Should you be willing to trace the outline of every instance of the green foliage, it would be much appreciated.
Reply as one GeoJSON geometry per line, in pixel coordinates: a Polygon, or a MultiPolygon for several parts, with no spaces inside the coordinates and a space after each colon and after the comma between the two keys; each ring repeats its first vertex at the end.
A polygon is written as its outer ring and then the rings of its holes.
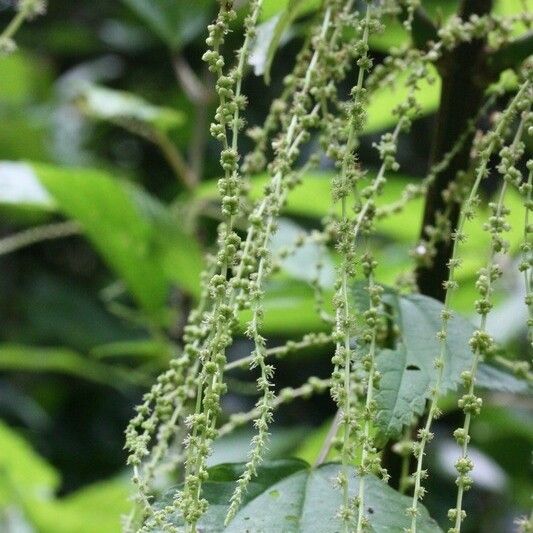
{"type": "Polygon", "coordinates": [[[190,5],[180,2],[175,2],[171,0],[122,0],[146,25],[149,29],[173,51],[177,51],[197,36],[203,32],[208,19],[208,15],[210,4],[209,0],[199,0],[190,5]]]}
{"type": "Polygon", "coordinates": [[[128,0],[98,4],[56,0],[46,17],[44,0],[22,0],[0,11],[0,279],[0,417],[19,430],[0,422],[0,529],[51,532],[136,532],[174,531],[429,532],[445,530],[447,506],[452,533],[482,533],[483,522],[504,529],[530,506],[527,471],[532,440],[527,409],[531,393],[530,346],[533,335],[533,298],[531,224],[533,161],[528,161],[533,130],[530,8],[523,0],[472,2],[473,16],[456,17],[459,1],[219,0],[128,0]],[[498,464],[508,485],[477,486],[477,459],[498,464]],[[436,288],[444,287],[443,303],[417,292],[424,269],[434,274],[436,288]],[[453,446],[459,459],[452,467],[442,453],[453,446]],[[448,101],[460,80],[465,101],[448,101]],[[458,61],[475,57],[459,75],[451,76],[458,61]],[[125,480],[125,456],[133,472],[133,488],[125,480]]]}
{"type": "Polygon", "coordinates": [[[83,90],[79,98],[79,104],[85,113],[93,118],[113,122],[134,129],[148,126],[165,132],[183,124],[184,120],[183,114],[171,108],[160,107],[154,106],[136,95],[121,91],[117,91],[102,87],[90,86],[83,90]]]}
{"type": "MultiPolygon", "coordinates": [[[[376,395],[377,409],[376,422],[384,438],[399,437],[404,426],[409,426],[414,418],[422,415],[426,402],[431,396],[431,392],[437,378],[437,369],[434,364],[434,354],[438,352],[439,342],[437,335],[441,326],[442,304],[434,299],[421,295],[400,296],[391,292],[387,294],[385,301],[391,308],[395,322],[400,330],[396,348],[383,350],[377,357],[377,366],[382,376],[379,390],[376,395]]],[[[449,322],[449,334],[446,341],[446,359],[444,365],[445,370],[441,385],[443,392],[456,389],[460,383],[462,373],[469,368],[472,356],[468,342],[473,332],[474,328],[469,321],[459,315],[455,315],[449,322]]],[[[485,365],[478,378],[478,385],[489,389],[515,393],[528,393],[528,387],[526,383],[492,366],[485,365]]]]}
{"type": "MultiPolygon", "coordinates": [[[[118,479],[95,484],[63,498],[56,498],[55,493],[59,487],[60,479],[56,471],[41,458],[23,438],[3,424],[0,424],[0,466],[2,473],[0,480],[0,510],[10,509],[21,514],[18,520],[25,527],[33,528],[44,533],[61,532],[61,533],[101,531],[105,533],[118,532],[121,515],[128,510],[128,484],[122,480],[118,479]]],[[[6,531],[11,531],[11,526],[7,517],[0,511],[0,526],[6,531]]]]}
{"type": "Polygon", "coordinates": [[[0,370],[4,371],[29,372],[44,372],[61,373],[119,388],[136,382],[135,375],[118,368],[114,368],[103,364],[64,348],[45,348],[17,345],[0,345],[0,370]]]}
{"type": "MultiPolygon", "coordinates": [[[[284,460],[266,463],[261,466],[256,480],[250,488],[240,510],[228,527],[220,527],[227,510],[227,499],[231,494],[235,483],[244,468],[244,464],[223,464],[210,469],[210,479],[205,486],[205,493],[210,505],[208,512],[198,525],[214,532],[223,531],[236,532],[248,529],[254,531],[316,531],[333,532],[338,531],[339,525],[332,518],[341,501],[341,495],[330,489],[331,479],[338,475],[339,467],[333,464],[327,464],[312,470],[304,461],[284,460]]],[[[373,477],[368,480],[368,497],[366,503],[372,515],[372,530],[378,533],[401,530],[407,523],[407,519],[402,512],[408,500],[381,481],[373,477]]],[[[422,508],[419,531],[428,533],[441,530],[422,508]]],[[[358,480],[352,469],[349,480],[349,489],[352,494],[357,494],[358,480]]],[[[182,525],[178,517],[175,525],[182,525]]]]}

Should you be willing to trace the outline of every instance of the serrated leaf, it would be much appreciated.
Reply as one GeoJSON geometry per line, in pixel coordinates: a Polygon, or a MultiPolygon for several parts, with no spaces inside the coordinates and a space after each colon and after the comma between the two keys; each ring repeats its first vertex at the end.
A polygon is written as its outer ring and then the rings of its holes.
{"type": "Polygon", "coordinates": [[[183,124],[185,119],[183,114],[171,108],[153,105],[142,98],[131,93],[111,89],[94,85],[89,85],[83,89],[77,100],[78,104],[83,112],[89,116],[98,120],[109,121],[126,127],[130,126],[135,127],[147,126],[164,131],[170,130],[183,124]]]}
{"type": "MultiPolygon", "coordinates": [[[[404,426],[410,424],[414,416],[420,416],[438,375],[433,362],[440,352],[440,345],[436,335],[441,328],[441,317],[442,303],[429,297],[417,294],[406,296],[400,296],[388,290],[384,300],[392,306],[401,337],[395,348],[382,350],[376,358],[377,367],[382,376],[376,396],[377,408],[376,423],[383,437],[387,438],[398,436],[404,426]]],[[[469,340],[475,327],[466,319],[455,313],[448,325],[442,384],[442,392],[456,389],[459,383],[461,373],[465,370],[470,369],[473,356],[469,346],[469,340]]],[[[528,387],[509,374],[489,365],[483,365],[480,370],[479,387],[508,392],[526,392],[528,387]]]]}
{"type": "MultiPolygon", "coordinates": [[[[340,470],[340,465],[331,463],[312,470],[306,462],[295,460],[284,460],[266,463],[258,469],[258,474],[251,483],[242,506],[231,523],[225,528],[223,524],[229,501],[237,480],[245,464],[232,464],[220,465],[210,470],[210,478],[204,485],[204,495],[210,504],[207,512],[198,523],[198,527],[212,533],[219,532],[235,533],[245,531],[298,533],[337,533],[342,527],[336,515],[342,503],[342,492],[334,484],[340,470]]],[[[366,479],[365,490],[365,511],[370,519],[370,531],[374,533],[399,533],[411,523],[404,510],[411,504],[411,498],[402,495],[374,476],[369,475],[366,479]]],[[[421,507],[417,531],[424,533],[433,533],[441,531],[436,522],[430,518],[425,508],[421,507]]],[[[350,496],[354,497],[358,490],[358,481],[354,468],[350,468],[348,482],[350,496]]],[[[172,520],[177,527],[183,525],[177,513],[172,520]]]]}

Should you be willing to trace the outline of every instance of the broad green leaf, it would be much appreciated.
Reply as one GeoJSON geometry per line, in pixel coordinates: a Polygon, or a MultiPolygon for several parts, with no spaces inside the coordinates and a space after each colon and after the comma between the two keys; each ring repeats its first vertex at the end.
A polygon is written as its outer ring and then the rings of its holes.
{"type": "Polygon", "coordinates": [[[90,85],[83,90],[78,98],[78,104],[84,113],[95,119],[113,122],[125,127],[129,126],[135,128],[147,126],[164,131],[167,131],[183,124],[184,120],[183,114],[171,108],[156,106],[136,95],[123,91],[119,91],[94,85],[90,85]]]}
{"type": "Polygon", "coordinates": [[[0,104],[11,106],[19,106],[33,103],[37,100],[46,97],[52,82],[49,71],[45,62],[23,51],[19,50],[14,53],[0,58],[0,104]]]}
{"type": "MultiPolygon", "coordinates": [[[[246,531],[298,533],[336,533],[342,527],[337,516],[338,510],[342,503],[342,491],[333,483],[341,470],[338,464],[326,464],[313,470],[303,461],[285,460],[268,462],[258,469],[258,474],[250,485],[242,506],[231,523],[226,527],[222,526],[228,506],[228,502],[244,464],[227,464],[214,467],[210,470],[210,478],[204,485],[204,495],[210,504],[207,512],[198,523],[198,527],[210,532],[242,532],[246,531]]],[[[376,477],[369,475],[365,483],[365,512],[370,519],[372,533],[399,533],[411,523],[404,511],[410,504],[411,498],[401,495],[376,477]]],[[[433,533],[441,531],[437,523],[430,518],[426,510],[422,506],[417,531],[424,533],[433,533]]],[[[358,481],[354,468],[350,468],[348,484],[350,497],[355,497],[358,490],[358,481]]],[[[182,525],[180,517],[175,515],[172,519],[177,527],[182,525]]]]}
{"type": "Polygon", "coordinates": [[[55,491],[59,485],[59,476],[32,448],[27,441],[0,420],[0,509],[11,502],[20,504],[20,500],[28,502],[35,502],[53,497],[55,491]]]}
{"type": "MultiPolygon", "coordinates": [[[[413,416],[421,415],[437,376],[434,361],[441,351],[436,335],[441,328],[441,317],[442,303],[426,296],[416,294],[402,297],[388,291],[386,300],[392,307],[400,333],[400,338],[395,348],[382,350],[377,357],[377,367],[382,375],[380,386],[376,393],[377,410],[376,423],[382,435],[386,437],[397,436],[403,427],[411,423],[413,416]]],[[[461,372],[470,368],[472,360],[472,353],[468,343],[474,328],[466,319],[455,314],[449,322],[444,361],[442,384],[442,392],[456,389],[459,383],[461,372]]],[[[524,383],[494,367],[481,366],[478,386],[508,392],[525,392],[529,389],[524,383]]]]}
{"type": "Polygon", "coordinates": [[[80,378],[115,387],[120,387],[133,382],[135,377],[132,371],[115,368],[90,359],[66,348],[47,348],[14,344],[0,344],[0,370],[5,371],[48,372],[54,372],[72,375],[80,378]]]}
{"type": "Polygon", "coordinates": [[[113,177],[104,171],[14,162],[0,162],[0,209],[4,212],[27,212],[48,216],[56,211],[80,222],[86,234],[111,267],[123,278],[138,301],[149,313],[157,313],[164,304],[169,283],[174,283],[197,295],[199,275],[202,265],[201,252],[195,240],[183,232],[177,216],[173,215],[167,207],[138,187],[113,177]]]}
{"type": "Polygon", "coordinates": [[[31,521],[40,533],[116,533],[120,531],[121,519],[127,514],[131,505],[130,500],[131,488],[125,480],[118,479],[96,483],[81,489],[63,498],[44,503],[40,503],[28,510],[31,521]]]}
{"type": "Polygon", "coordinates": [[[142,215],[121,183],[102,172],[83,169],[70,169],[41,165],[32,165],[39,180],[59,205],[59,209],[67,216],[79,222],[82,226],[84,232],[111,267],[122,277],[141,306],[152,316],[162,319],[162,312],[167,294],[167,282],[157,253],[155,229],[142,215]]]}
{"type": "Polygon", "coordinates": [[[266,53],[265,62],[262,69],[265,81],[267,85],[270,84],[270,72],[274,56],[278,48],[283,35],[289,27],[292,22],[298,15],[301,10],[301,7],[305,7],[306,0],[288,0],[287,6],[276,21],[276,22],[272,29],[266,53]]]}
{"type": "Polygon", "coordinates": [[[207,24],[213,5],[211,0],[197,0],[190,2],[179,0],[122,0],[145,24],[148,28],[172,50],[177,51],[185,45],[206,31],[207,24]]]}
{"type": "Polygon", "coordinates": [[[178,221],[165,206],[143,191],[129,183],[115,178],[103,171],[87,169],[65,168],[48,165],[2,162],[0,166],[0,206],[17,206],[47,213],[58,211],[80,223],[86,235],[109,265],[124,281],[141,307],[156,320],[165,320],[164,311],[170,283],[175,283],[194,294],[198,293],[198,281],[202,263],[201,253],[194,239],[183,232],[178,221]]]}

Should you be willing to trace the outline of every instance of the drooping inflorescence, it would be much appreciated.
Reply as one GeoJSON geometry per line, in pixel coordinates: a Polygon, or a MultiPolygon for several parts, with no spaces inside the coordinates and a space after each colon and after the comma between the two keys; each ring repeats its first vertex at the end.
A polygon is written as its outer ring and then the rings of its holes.
{"type": "MultiPolygon", "coordinates": [[[[372,37],[383,31],[384,15],[401,15],[406,29],[413,31],[420,2],[363,2],[361,12],[354,11],[360,2],[323,0],[290,73],[285,77],[280,96],[273,101],[263,123],[245,130],[254,147],[245,154],[241,137],[245,129],[247,103],[243,83],[257,31],[263,0],[253,0],[247,4],[242,42],[233,65],[226,41],[239,16],[233,0],[219,0],[216,20],[208,26],[207,51],[203,57],[214,77],[218,102],[210,132],[221,145],[219,186],[221,213],[216,245],[202,278],[201,296],[185,327],[182,346],[177,346],[169,367],[146,394],[126,432],[126,444],[138,491],[136,511],[127,520],[126,530],[199,531],[209,504],[203,487],[209,478],[208,461],[215,439],[250,421],[254,427],[247,460],[229,498],[220,528],[230,525],[238,514],[267,451],[270,429],[276,409],[294,399],[329,390],[338,410],[322,454],[324,460],[333,444],[338,449],[341,465],[335,481],[343,496],[337,517],[344,531],[366,532],[372,523],[368,510],[370,476],[378,475],[385,484],[389,476],[382,460],[383,447],[375,436],[381,375],[377,362],[380,349],[401,333],[388,312],[373,240],[379,221],[402,210],[428,190],[466,144],[480,120],[503,93],[491,94],[442,160],[433,165],[423,180],[408,186],[394,203],[384,205],[379,202],[391,174],[399,170],[397,155],[400,140],[420,111],[417,97],[421,81],[432,81],[445,53],[466,42],[485,37],[495,49],[511,40],[511,25],[528,19],[525,15],[508,21],[494,16],[452,18],[435,32],[436,38],[423,50],[408,46],[394,50],[376,67],[369,48],[372,37]],[[334,248],[337,260],[332,315],[324,310],[325,293],[320,283],[321,256],[311,283],[316,310],[327,333],[312,332],[297,340],[272,348],[264,330],[265,297],[269,281],[286,258],[306,244],[318,245],[324,257],[334,248]],[[296,239],[293,246],[273,252],[271,244],[290,193],[305,180],[308,169],[318,164],[323,156],[335,167],[331,181],[332,210],[321,227],[296,239]],[[374,144],[380,159],[375,174],[364,168],[357,154],[374,89],[395,84],[401,70],[406,73],[401,84],[407,95],[394,109],[395,127],[374,144]],[[287,357],[300,349],[334,345],[331,378],[311,378],[301,386],[275,391],[275,357],[287,357]],[[247,368],[254,374],[258,399],[250,412],[231,415],[224,424],[221,403],[228,386],[227,372],[247,368]],[[159,475],[179,470],[183,480],[163,506],[154,504],[155,485],[159,475]],[[250,355],[228,363],[227,352],[241,331],[252,346],[250,355]],[[254,173],[267,172],[267,182],[259,198],[248,194],[254,173]],[[365,309],[354,304],[352,293],[358,282],[365,288],[365,309]],[[353,69],[355,76],[349,91],[342,89],[353,69]],[[351,490],[350,479],[357,475],[358,490],[351,490]],[[243,310],[249,318],[242,324],[243,310]]],[[[409,452],[413,453],[417,465],[410,479],[413,490],[406,531],[416,533],[427,473],[424,459],[442,394],[452,307],[451,295],[456,288],[466,227],[477,211],[481,183],[487,176],[491,159],[498,151],[503,185],[497,201],[493,204],[487,229],[491,236],[489,259],[477,280],[479,325],[471,338],[472,366],[460,376],[466,391],[458,405],[466,413],[463,427],[453,433],[463,452],[457,463],[458,504],[449,514],[454,523],[451,533],[459,533],[463,518],[462,495],[469,487],[472,462],[468,455],[469,425],[482,403],[475,393],[476,371],[481,359],[492,354],[492,341],[485,328],[494,283],[502,273],[493,255],[506,250],[507,211],[503,199],[510,186],[518,189],[524,200],[525,214],[521,269],[525,281],[531,343],[532,309],[530,219],[533,165],[528,162],[529,176],[524,180],[517,166],[523,152],[521,135],[531,127],[531,69],[525,66],[517,92],[488,133],[477,143],[473,177],[465,168],[444,191],[446,207],[412,253],[419,264],[431,265],[441,240],[453,241],[435,361],[426,417],[413,443],[409,426],[398,444],[405,462],[400,490],[408,491],[409,452]],[[522,117],[511,145],[505,143],[517,114],[522,117]],[[453,228],[450,213],[453,206],[461,206],[458,224],[453,228]]]]}

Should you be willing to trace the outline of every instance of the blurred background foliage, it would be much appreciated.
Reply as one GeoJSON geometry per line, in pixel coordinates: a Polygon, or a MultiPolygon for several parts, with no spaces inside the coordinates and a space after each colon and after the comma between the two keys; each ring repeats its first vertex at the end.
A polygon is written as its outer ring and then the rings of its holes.
{"type": "MultiPolygon", "coordinates": [[[[213,245],[218,214],[216,180],[219,176],[219,147],[208,136],[208,125],[215,106],[211,80],[202,62],[206,24],[215,14],[215,0],[52,1],[46,16],[24,26],[17,35],[18,52],[0,59],[0,359],[0,531],[81,532],[118,532],[120,516],[128,509],[129,475],[124,465],[123,432],[143,392],[172,356],[188,310],[194,305],[204,253],[213,245]]],[[[527,510],[531,490],[530,453],[533,437],[530,400],[511,407],[509,397],[496,394],[472,430],[477,478],[466,503],[477,516],[465,524],[470,532],[507,531],[512,518],[527,510]]],[[[315,312],[310,269],[318,250],[307,244],[271,280],[266,299],[265,329],[273,345],[324,326],[315,312]]],[[[283,32],[277,54],[269,59],[268,43],[259,38],[244,92],[249,96],[248,124],[260,124],[291,66],[318,1],[302,2],[289,30],[283,32]],[[270,85],[255,73],[270,72],[270,85]]],[[[271,457],[288,454],[314,461],[335,409],[327,396],[292,404],[279,412],[270,447],[271,457]]],[[[421,223],[422,201],[413,201],[407,210],[381,223],[377,240],[380,282],[391,284],[414,267],[408,250],[416,243],[421,223]]],[[[405,184],[424,177],[440,87],[437,81],[423,86],[419,96],[424,113],[400,143],[401,176],[394,177],[381,201],[387,203],[398,198],[405,184]]],[[[304,184],[291,195],[274,247],[289,245],[301,232],[315,229],[331,209],[328,179],[329,163],[325,160],[320,171],[306,177],[304,184]]],[[[513,358],[526,358],[524,332],[517,329],[518,313],[523,313],[519,279],[510,274],[501,285],[493,331],[513,358]]],[[[451,503],[454,474],[451,441],[444,439],[431,448],[428,508],[439,519],[451,503]]],[[[368,125],[359,151],[363,165],[371,170],[379,159],[371,144],[395,122],[390,111],[403,97],[400,90],[379,89],[370,104],[368,125]]],[[[328,376],[330,346],[300,353],[279,362],[276,387],[303,382],[308,375],[328,376]]],[[[253,407],[253,377],[236,373],[223,404],[227,414],[253,407]]],[[[244,459],[251,431],[243,428],[218,442],[211,464],[244,459]]],[[[472,281],[483,259],[484,237],[479,224],[471,227],[463,279],[472,281]]],[[[408,41],[402,25],[391,20],[389,29],[371,43],[378,62],[389,48],[408,41]]],[[[424,6],[438,22],[453,12],[458,2],[450,0],[426,0],[424,6]]],[[[463,283],[454,305],[466,314],[473,314],[474,283],[463,283]]],[[[262,17],[267,29],[286,6],[288,0],[266,0],[262,17]]],[[[460,416],[451,400],[436,432],[448,436],[460,416]]],[[[325,301],[330,301],[335,255],[328,255],[322,275],[325,301]]],[[[509,13],[525,8],[522,0],[498,0],[496,10],[509,13]]],[[[249,354],[249,342],[240,338],[230,352],[230,359],[249,354]]],[[[12,17],[12,2],[0,0],[0,28],[12,17]]],[[[259,194],[267,177],[258,175],[252,182],[252,196],[259,194]]],[[[244,9],[228,41],[238,45],[244,9]]],[[[512,216],[521,221],[520,199],[510,198],[512,216]]],[[[520,236],[511,244],[516,254],[520,236]]]]}

